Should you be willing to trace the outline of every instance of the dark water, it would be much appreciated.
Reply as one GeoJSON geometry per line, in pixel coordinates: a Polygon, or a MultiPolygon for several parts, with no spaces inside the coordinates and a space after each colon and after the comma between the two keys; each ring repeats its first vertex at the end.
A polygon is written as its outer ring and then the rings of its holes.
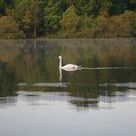
{"type": "Polygon", "coordinates": [[[0,136],[92,136],[136,136],[136,57],[136,39],[110,39],[100,40],[96,39],[84,40],[71,40],[28,40],[6,41],[0,41],[0,136]],[[82,66],[81,69],[71,72],[58,69],[59,63],[58,57],[60,54],[63,58],[63,64],[73,63],[82,66]]]}

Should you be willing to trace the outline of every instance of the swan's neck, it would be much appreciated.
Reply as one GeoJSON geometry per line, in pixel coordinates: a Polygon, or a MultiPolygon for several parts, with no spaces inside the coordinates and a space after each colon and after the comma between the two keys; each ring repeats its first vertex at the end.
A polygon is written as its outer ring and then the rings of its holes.
{"type": "Polygon", "coordinates": [[[62,66],[62,58],[60,58],[59,64],[59,68],[63,67],[62,66]]]}
{"type": "Polygon", "coordinates": [[[60,83],[62,80],[62,70],[63,69],[59,68],[59,75],[60,73],[59,78],[60,83]]]}

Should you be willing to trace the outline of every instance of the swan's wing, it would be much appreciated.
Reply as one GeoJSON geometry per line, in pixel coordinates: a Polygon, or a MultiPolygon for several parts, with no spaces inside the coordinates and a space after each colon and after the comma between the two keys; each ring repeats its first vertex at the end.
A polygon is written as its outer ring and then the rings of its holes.
{"type": "Polygon", "coordinates": [[[66,69],[74,69],[78,68],[78,66],[73,64],[69,64],[65,65],[61,68],[66,69]]]}

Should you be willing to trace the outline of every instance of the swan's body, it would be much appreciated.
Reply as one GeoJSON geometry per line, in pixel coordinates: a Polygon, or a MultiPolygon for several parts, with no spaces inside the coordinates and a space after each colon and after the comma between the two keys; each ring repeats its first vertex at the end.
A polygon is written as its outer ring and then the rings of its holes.
{"type": "Polygon", "coordinates": [[[78,66],[74,64],[67,64],[63,66],[62,65],[62,56],[59,56],[60,61],[59,62],[59,69],[62,69],[66,71],[73,71],[78,70],[80,66],[78,66]]]}

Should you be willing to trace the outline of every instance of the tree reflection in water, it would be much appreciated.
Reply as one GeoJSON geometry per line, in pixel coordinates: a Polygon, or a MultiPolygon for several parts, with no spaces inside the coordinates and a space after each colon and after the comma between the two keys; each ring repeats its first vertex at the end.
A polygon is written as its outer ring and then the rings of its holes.
{"type": "Polygon", "coordinates": [[[115,39],[103,40],[95,40],[90,40],[28,40],[6,41],[0,41],[0,93],[1,101],[5,97],[10,96],[14,96],[15,94],[24,96],[26,101],[28,101],[31,99],[34,101],[41,99],[47,100],[46,94],[48,97],[49,91],[51,94],[49,99],[54,100],[60,100],[62,99],[68,102],[77,107],[92,108],[99,108],[101,104],[105,104],[107,103],[110,108],[111,102],[130,100],[129,96],[133,92],[135,95],[136,85],[136,52],[135,39],[125,39],[119,40],[115,39]],[[62,71],[58,71],[58,57],[60,54],[65,57],[64,63],[71,63],[80,65],[84,67],[84,69],[79,70],[71,72],[62,71]],[[44,97],[40,95],[42,94],[44,93],[44,97]],[[126,67],[124,68],[117,68],[119,67],[126,67]],[[25,96],[23,92],[27,93],[25,96]],[[35,96],[35,92],[37,95],[35,96]]]}

